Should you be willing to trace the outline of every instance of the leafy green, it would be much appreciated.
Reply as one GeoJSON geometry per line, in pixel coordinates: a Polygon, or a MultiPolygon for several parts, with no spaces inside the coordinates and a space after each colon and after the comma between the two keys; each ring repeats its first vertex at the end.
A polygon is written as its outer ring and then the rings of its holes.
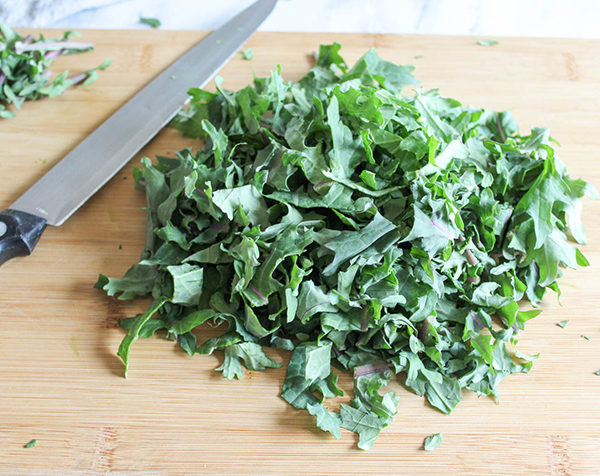
{"type": "Polygon", "coordinates": [[[184,305],[197,305],[199,301],[203,287],[203,279],[204,269],[199,266],[186,264],[175,266],[167,266],[168,273],[173,277],[173,294],[170,300],[173,303],[184,305]]]}
{"type": "Polygon", "coordinates": [[[252,47],[250,47],[245,49],[241,51],[242,57],[242,59],[247,60],[252,60],[254,56],[254,52],[252,47]]]}
{"type": "Polygon", "coordinates": [[[590,336],[584,334],[582,335],[581,336],[581,337],[589,341],[590,340],[591,340],[590,336]]]}
{"type": "Polygon", "coordinates": [[[494,40],[481,40],[477,42],[478,45],[485,46],[491,46],[499,44],[499,42],[494,40]]]}
{"type": "MultiPolygon", "coordinates": [[[[91,84],[97,80],[99,76],[97,71],[103,71],[107,69],[111,65],[113,60],[110,58],[106,58],[102,64],[95,68],[90,69],[84,73],[78,76],[84,75],[86,79],[82,82],[82,86],[86,86],[91,84]]],[[[70,78],[74,83],[77,78],[70,78]]]]}
{"type": "Polygon", "coordinates": [[[109,278],[101,274],[98,280],[94,287],[106,291],[109,296],[113,296],[119,293],[119,300],[126,300],[132,299],[136,296],[144,296],[148,294],[152,291],[158,273],[157,266],[139,264],[131,267],[121,279],[109,278]]]}
{"type": "Polygon", "coordinates": [[[436,434],[432,435],[425,438],[424,443],[424,450],[427,451],[432,451],[439,447],[443,441],[443,436],[440,432],[436,434]]]}
{"type": "Polygon", "coordinates": [[[342,404],[340,407],[340,414],[342,421],[342,427],[356,433],[359,435],[358,446],[360,449],[367,450],[371,448],[379,435],[381,430],[386,426],[386,422],[377,415],[366,410],[358,409],[351,406],[342,404]]]}
{"type": "Polygon", "coordinates": [[[329,432],[337,439],[341,438],[340,423],[340,417],[337,413],[329,411],[324,407],[322,403],[308,403],[306,409],[312,415],[316,416],[316,425],[325,431],[329,432]]]}
{"type": "Polygon", "coordinates": [[[19,110],[25,100],[36,100],[45,97],[51,98],[63,93],[68,88],[79,83],[86,87],[98,78],[97,70],[106,70],[112,60],[107,59],[99,66],[73,76],[68,77],[69,72],[65,71],[59,74],[51,81],[49,79],[51,75],[50,66],[55,59],[62,55],[91,51],[95,45],[88,43],[78,43],[70,40],[70,36],[79,36],[76,32],[68,31],[64,33],[63,37],[47,40],[42,35],[36,40],[30,35],[23,37],[6,24],[0,22],[0,117],[5,118],[15,117],[14,109],[19,110]]]}
{"type": "Polygon", "coordinates": [[[141,17],[140,15],[139,21],[140,23],[148,25],[152,27],[153,28],[158,28],[162,25],[159,19],[155,18],[151,18],[141,17]]]}
{"type": "MultiPolygon", "coordinates": [[[[459,381],[454,378],[444,376],[441,383],[432,380],[426,383],[425,395],[431,405],[443,412],[449,415],[462,399],[461,386],[459,381]]],[[[492,372],[492,367],[488,367],[489,371],[492,372]]]]}
{"type": "Polygon", "coordinates": [[[547,288],[559,292],[558,281],[564,267],[588,266],[586,258],[566,240],[586,243],[581,218],[581,198],[598,198],[592,185],[569,177],[547,129],[533,127],[530,134],[521,134],[510,113],[462,106],[459,101],[441,96],[439,91],[416,89],[416,96],[401,96],[402,87],[416,83],[411,66],[398,66],[369,51],[350,68],[341,56],[339,44],[321,45],[316,67],[296,83],[284,81],[280,68],[239,91],[225,91],[221,77],[216,79],[217,93],[191,88],[191,102],[172,123],[183,135],[204,139],[204,147],[195,153],[189,148],[153,163],[146,157],[134,172],[136,186],[147,193],[146,244],[140,260],[119,280],[101,275],[96,286],[123,300],[150,294],[154,300],[148,312],[120,322],[128,332],[118,353],[127,365],[132,342],[163,329],[189,355],[224,351],[222,370],[224,378],[242,378],[244,367],[255,370],[280,366],[261,350],[266,346],[292,351],[281,395],[291,406],[310,412],[318,427],[338,438],[342,428],[358,433],[358,447],[368,450],[398,411],[399,396],[383,388],[397,375],[405,375],[404,385],[444,413],[450,413],[462,399],[463,388],[498,400],[498,386],[507,375],[529,372],[536,358],[516,351],[517,335],[541,310],[520,308],[523,299],[538,307],[547,288]],[[334,412],[326,400],[343,395],[337,381],[340,370],[354,372],[353,398],[334,412]],[[204,323],[222,329],[218,336],[202,340],[204,323]]]}
{"type": "Polygon", "coordinates": [[[358,448],[366,450],[371,448],[382,429],[391,423],[397,412],[397,406],[400,399],[393,391],[382,395],[378,392],[382,387],[388,384],[391,378],[391,372],[387,369],[382,371],[378,368],[355,367],[354,393],[355,398],[351,401],[351,405],[341,404],[340,409],[342,427],[359,434],[358,448]]]}
{"type": "Polygon", "coordinates": [[[571,320],[565,320],[563,321],[562,321],[556,324],[560,327],[563,328],[565,328],[570,321],[571,320]]]}
{"type": "Polygon", "coordinates": [[[119,347],[117,354],[123,361],[125,365],[125,377],[127,377],[129,361],[129,354],[131,346],[139,337],[144,326],[155,313],[165,304],[166,300],[165,298],[161,298],[154,301],[146,311],[142,314],[138,314],[130,325],[128,333],[124,338],[119,347]]]}
{"type": "Polygon", "coordinates": [[[223,371],[223,377],[230,379],[235,378],[240,379],[243,375],[243,370],[240,359],[244,362],[244,366],[251,370],[263,370],[267,368],[277,368],[282,365],[278,362],[273,360],[266,356],[262,350],[261,346],[252,342],[245,342],[243,343],[233,344],[225,347],[225,357],[224,362],[217,370],[223,371]]]}
{"type": "Polygon", "coordinates": [[[37,440],[36,439],[32,439],[32,440],[28,442],[28,443],[24,445],[24,448],[30,448],[36,446],[37,442],[37,440]]]}

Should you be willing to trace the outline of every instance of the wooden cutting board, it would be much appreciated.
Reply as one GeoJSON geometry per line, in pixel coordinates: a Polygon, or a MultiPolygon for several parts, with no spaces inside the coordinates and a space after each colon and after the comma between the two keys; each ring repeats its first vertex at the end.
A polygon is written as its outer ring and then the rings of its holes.
{"type": "MultiPolygon", "coordinates": [[[[286,369],[246,373],[242,381],[226,381],[214,368],[220,365],[221,355],[189,357],[164,336],[140,340],[133,348],[129,380],[115,352],[123,335],[116,319],[136,314],[146,304],[117,302],[92,287],[100,273],[118,277],[138,258],[144,239],[144,195],[135,189],[127,166],[60,228],[49,227],[31,257],[11,261],[0,269],[0,472],[1,476],[238,474],[253,475],[361,474],[392,475],[600,475],[600,378],[593,373],[600,369],[600,203],[587,201],[583,209],[590,245],[583,249],[592,266],[565,273],[561,308],[550,291],[541,316],[529,323],[519,346],[524,353],[542,353],[530,374],[509,377],[501,386],[501,405],[468,392],[452,416],[444,416],[398,385],[393,385],[402,397],[396,421],[384,431],[370,452],[355,449],[355,436],[345,430],[340,442],[314,428],[312,416],[292,408],[278,396],[286,369]],[[431,453],[422,450],[423,438],[439,431],[445,435],[443,445],[431,453]],[[39,442],[33,449],[22,448],[33,437],[39,442]],[[564,330],[555,323],[569,318],[570,322],[564,330]]],[[[479,46],[473,37],[260,33],[249,40],[255,54],[253,61],[243,61],[238,54],[221,72],[228,88],[238,88],[252,81],[252,71],[264,76],[280,62],[286,79],[296,80],[310,69],[310,54],[321,43],[339,41],[350,64],[373,45],[388,61],[416,64],[416,74],[426,88],[441,87],[442,93],[470,104],[502,110],[510,108],[526,132],[530,124],[548,126],[562,145],[559,153],[573,175],[600,185],[600,41],[504,38],[495,46],[479,46]]],[[[0,121],[0,207],[5,208],[147,82],[207,32],[133,31],[84,31],[83,40],[97,43],[95,52],[60,58],[53,69],[68,68],[74,73],[98,64],[107,56],[115,61],[93,86],[73,90],[53,100],[27,103],[15,119],[0,121]]],[[[131,163],[136,164],[145,155],[167,154],[195,143],[166,128],[131,163]]],[[[282,362],[289,357],[285,351],[268,352],[282,362]]],[[[345,375],[341,383],[351,391],[351,379],[345,375]]]]}

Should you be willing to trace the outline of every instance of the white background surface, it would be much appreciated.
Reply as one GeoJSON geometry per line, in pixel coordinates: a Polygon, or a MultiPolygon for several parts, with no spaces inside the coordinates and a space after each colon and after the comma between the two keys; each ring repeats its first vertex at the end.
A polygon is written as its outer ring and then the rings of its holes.
{"type": "MultiPolygon", "coordinates": [[[[600,0],[369,0],[280,0],[274,11],[260,29],[264,31],[311,31],[470,35],[490,37],[503,36],[565,37],[576,38],[600,38],[600,0]]],[[[138,22],[139,15],[160,18],[164,29],[215,29],[253,1],[248,0],[127,0],[112,5],[84,11],[41,26],[65,28],[150,28],[138,22]]]]}

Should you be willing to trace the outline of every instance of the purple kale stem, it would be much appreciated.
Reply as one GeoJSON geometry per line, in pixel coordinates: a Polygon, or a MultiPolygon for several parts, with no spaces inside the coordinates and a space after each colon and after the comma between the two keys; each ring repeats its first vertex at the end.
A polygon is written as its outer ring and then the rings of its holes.
{"type": "Polygon", "coordinates": [[[479,277],[475,276],[476,277],[469,276],[466,278],[466,282],[469,283],[478,283],[479,281],[479,277]]]}
{"type": "MultiPolygon", "coordinates": [[[[467,259],[471,265],[476,266],[479,262],[477,258],[476,258],[470,250],[466,249],[465,248],[465,252],[467,259]]],[[[465,238],[461,235],[460,237],[459,235],[459,241],[464,242],[465,238]]]]}
{"type": "Polygon", "coordinates": [[[264,295],[256,288],[253,286],[249,286],[248,288],[256,294],[263,302],[268,303],[268,301],[264,295]]]}
{"type": "Polygon", "coordinates": [[[479,319],[473,311],[470,315],[476,324],[482,329],[485,327],[484,325],[479,319]]]}
{"type": "Polygon", "coordinates": [[[284,148],[282,147],[279,152],[273,164],[271,165],[270,170],[268,174],[267,181],[270,181],[278,166],[280,165],[282,157],[284,153],[284,148]]]}
{"type": "Polygon", "coordinates": [[[313,186],[314,190],[317,191],[321,188],[334,182],[330,180],[319,183],[313,186]]]}
{"type": "Polygon", "coordinates": [[[444,228],[435,221],[432,219],[430,219],[433,225],[448,237],[450,240],[454,240],[454,238],[450,233],[449,231],[444,228]]]}
{"type": "Polygon", "coordinates": [[[264,143],[268,144],[269,142],[269,141],[266,135],[264,134],[263,129],[262,127],[258,132],[262,139],[264,143]]]}
{"type": "Polygon", "coordinates": [[[16,53],[20,54],[24,52],[30,51],[49,50],[59,50],[63,49],[74,50],[84,50],[95,47],[92,43],[80,43],[65,41],[59,41],[57,42],[39,42],[31,44],[25,44],[22,42],[19,44],[15,45],[15,49],[16,53]]]}
{"type": "MultiPolygon", "coordinates": [[[[519,333],[521,331],[516,324],[513,324],[511,327],[515,333],[519,333]]],[[[501,318],[501,321],[506,328],[508,328],[506,320],[503,318],[501,318]]]]}
{"type": "Polygon", "coordinates": [[[361,331],[363,332],[367,330],[367,315],[366,317],[367,310],[367,306],[363,306],[362,312],[362,316],[361,331]]]}
{"type": "Polygon", "coordinates": [[[0,87],[2,86],[6,78],[6,76],[1,70],[0,72],[0,87]]]}
{"type": "Polygon", "coordinates": [[[33,37],[32,35],[28,35],[23,39],[22,44],[24,45],[28,45],[32,43],[33,41],[33,37]]]}
{"type": "Polygon", "coordinates": [[[59,50],[55,50],[49,51],[44,55],[44,59],[49,60],[57,57],[64,53],[65,50],[63,49],[59,50]]]}
{"type": "Polygon", "coordinates": [[[498,113],[496,113],[496,122],[500,137],[502,143],[505,143],[506,141],[506,135],[501,123],[500,118],[498,113]]]}
{"type": "Polygon", "coordinates": [[[216,230],[225,230],[227,229],[227,225],[220,224],[216,223],[209,225],[210,230],[211,229],[216,230]]]}
{"type": "Polygon", "coordinates": [[[474,266],[478,264],[479,262],[477,259],[470,250],[466,249],[465,252],[465,253],[470,264],[474,266]]]}
{"type": "Polygon", "coordinates": [[[88,71],[77,74],[72,76],[68,78],[68,81],[71,81],[73,85],[77,84],[85,80],[86,78],[89,74],[91,70],[88,70],[88,71]]]}
{"type": "Polygon", "coordinates": [[[429,334],[429,327],[432,323],[432,317],[430,316],[423,320],[421,327],[419,330],[418,335],[419,339],[424,343],[426,339],[429,334]]]}
{"type": "Polygon", "coordinates": [[[389,365],[387,363],[380,361],[371,364],[367,364],[359,366],[354,368],[354,376],[359,377],[376,373],[381,373],[386,372],[391,370],[389,365]]]}

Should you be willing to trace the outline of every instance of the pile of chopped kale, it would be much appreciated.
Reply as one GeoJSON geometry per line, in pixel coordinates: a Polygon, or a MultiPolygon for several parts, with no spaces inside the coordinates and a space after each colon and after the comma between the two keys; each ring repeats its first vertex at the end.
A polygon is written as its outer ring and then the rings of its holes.
{"type": "Polygon", "coordinates": [[[529,372],[533,358],[515,351],[516,335],[540,310],[519,310],[522,298],[537,307],[547,288],[557,291],[562,267],[588,266],[587,260],[566,238],[585,244],[580,199],[585,195],[597,199],[597,190],[582,180],[572,180],[555,151],[547,128],[532,128],[531,135],[521,136],[511,114],[467,107],[434,91],[417,90],[414,97],[401,96],[403,86],[417,84],[411,69],[384,61],[371,49],[350,69],[339,54],[340,45],[321,46],[317,65],[296,84],[284,81],[279,70],[234,93],[223,89],[218,79],[216,93],[193,88],[191,106],[180,113],[174,124],[185,136],[205,138],[205,148],[195,153],[185,149],[172,158],[159,157],[155,166],[146,158],[135,172],[136,184],[147,192],[147,242],[140,260],[120,280],[101,276],[96,286],[123,300],[152,294],[154,301],[145,313],[122,321],[128,332],[117,352],[128,366],[130,345],[139,337],[149,337],[162,328],[191,355],[224,351],[223,376],[241,378],[244,368],[258,370],[282,365],[263,354],[263,346],[293,350],[281,396],[289,403],[316,416],[316,424],[339,439],[341,427],[359,434],[359,448],[368,449],[397,412],[398,395],[378,392],[396,374],[406,374],[405,385],[447,414],[461,401],[461,388],[497,398],[499,383],[509,374],[529,372]],[[342,395],[336,370],[354,372],[354,398],[337,412],[327,410],[324,400],[342,395]],[[204,322],[224,328],[221,336],[200,342],[204,322]]]}

